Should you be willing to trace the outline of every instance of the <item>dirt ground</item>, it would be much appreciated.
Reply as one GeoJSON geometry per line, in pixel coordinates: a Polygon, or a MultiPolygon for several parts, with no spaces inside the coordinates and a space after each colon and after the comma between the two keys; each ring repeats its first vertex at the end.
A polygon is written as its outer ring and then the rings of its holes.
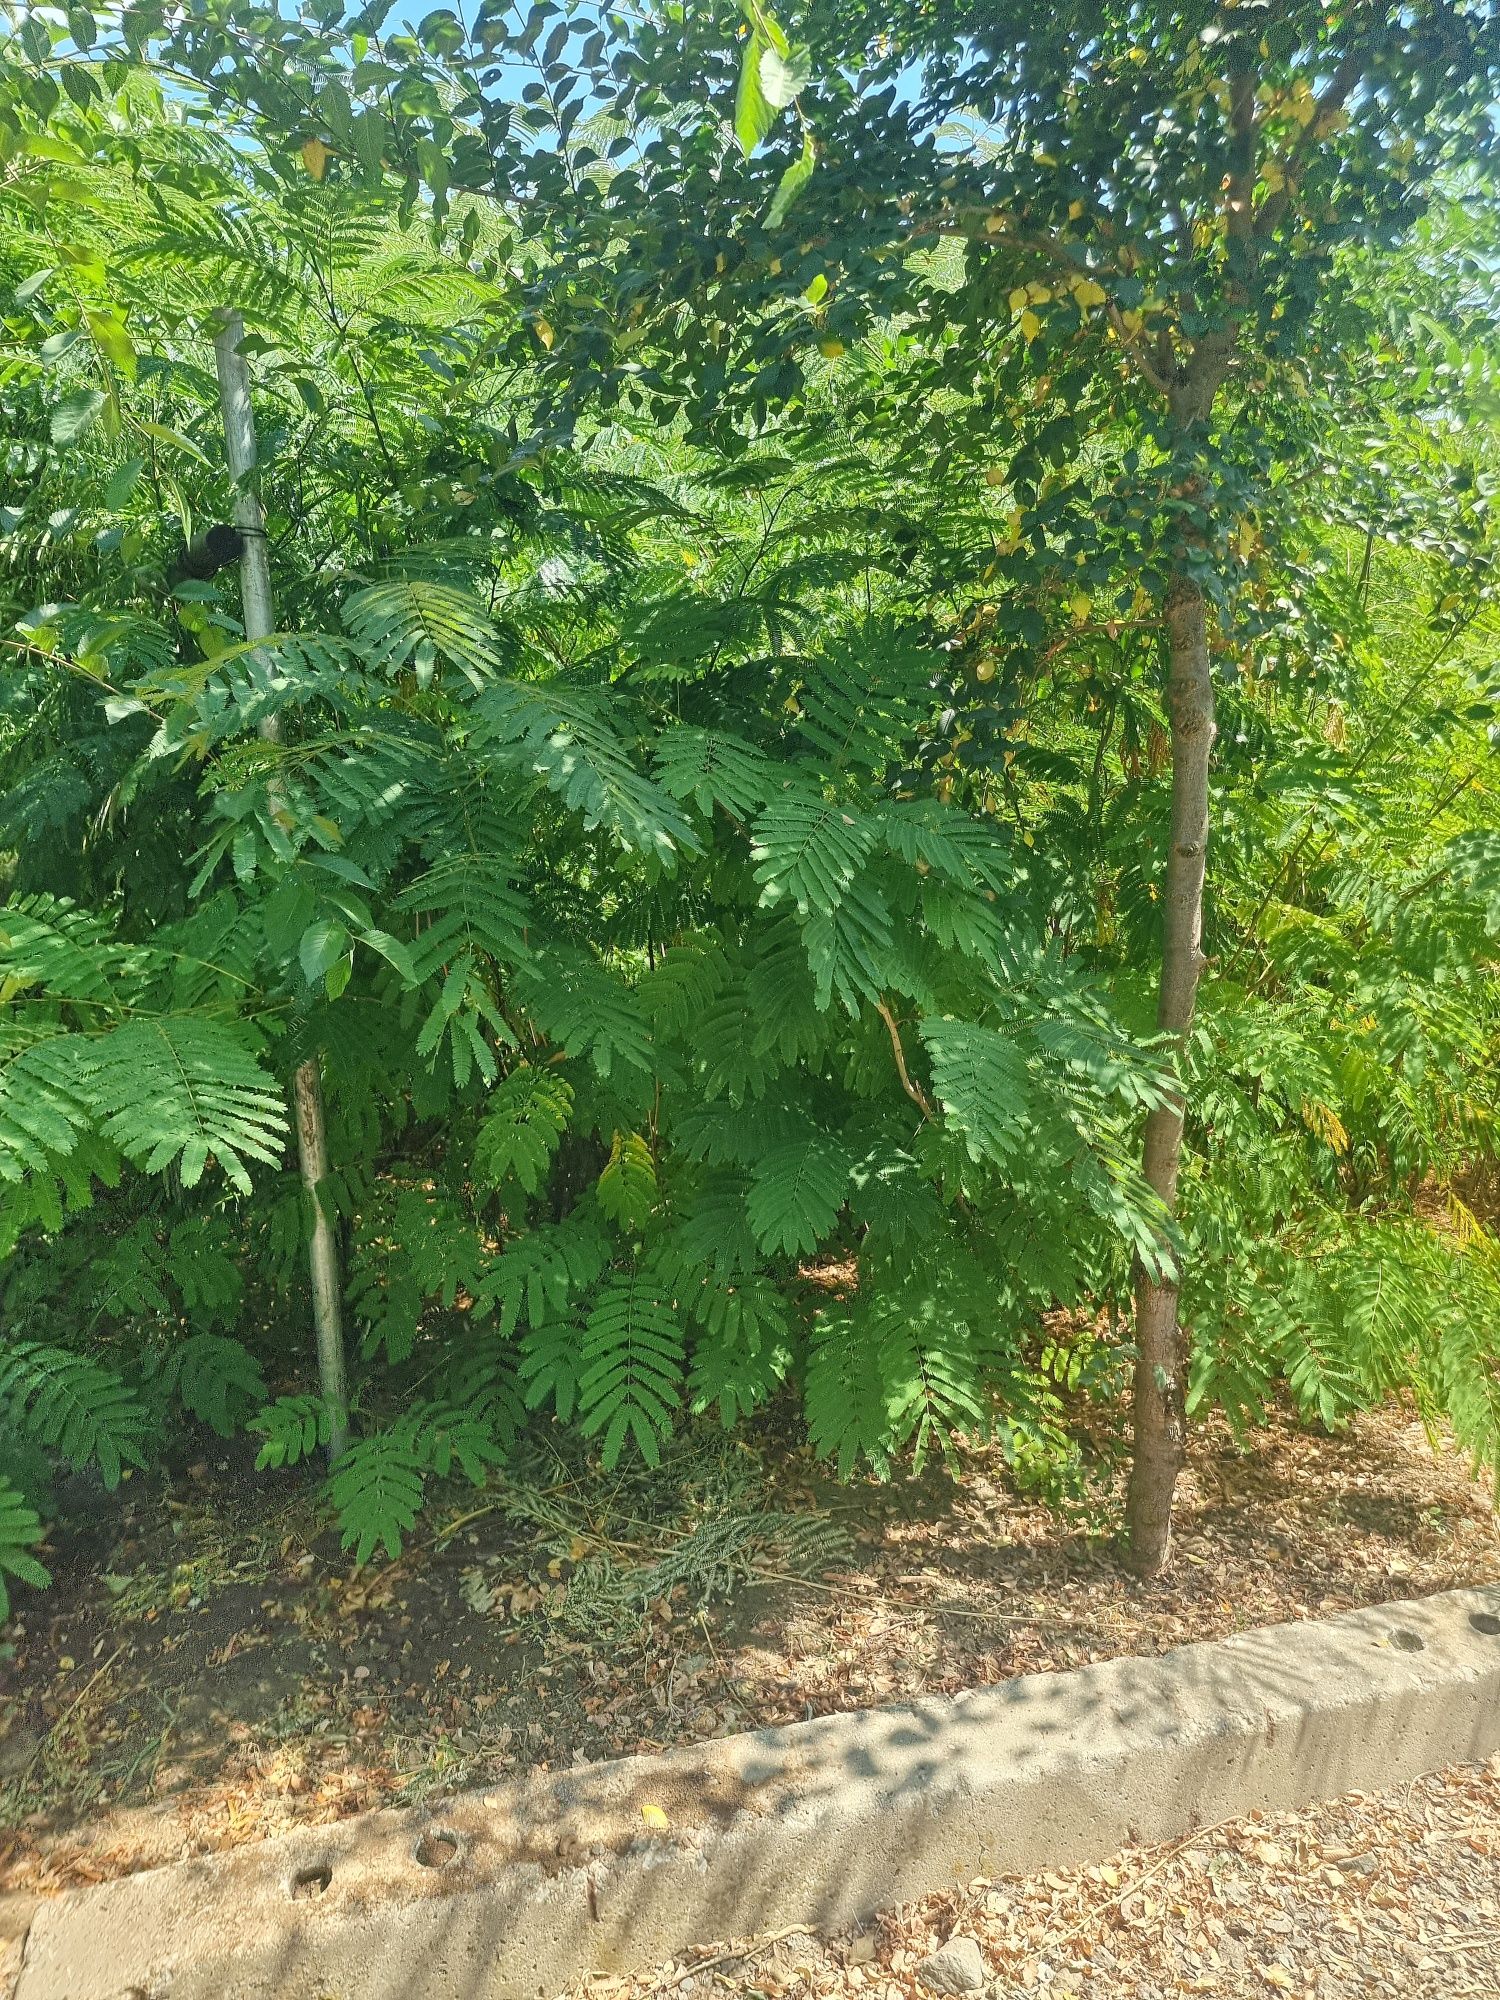
{"type": "Polygon", "coordinates": [[[861,1931],[826,1940],[801,1932],[717,1946],[628,1979],[594,1977],[574,1989],[570,2000],[720,2000],[724,1994],[791,2000],[933,2000],[919,1972],[925,1957],[960,1937],[978,1944],[989,2000],[1166,2000],[1198,1993],[1233,2000],[1495,2000],[1500,1987],[1500,1759],[1487,1765],[1455,1768],[1387,1793],[1350,1795],[1301,1813],[1239,1819],[1168,1846],[1133,1848],[1103,1865],[970,1885],[882,1915],[861,1931]]]}
{"type": "Polygon", "coordinates": [[[52,1536],[53,1590],[18,1594],[15,1617],[0,1635],[0,1890],[44,1893],[398,1801],[428,1798],[530,1766],[562,1766],[1129,1653],[1147,1653],[1261,1624],[1500,1579],[1500,1543],[1488,1497],[1454,1456],[1433,1456],[1420,1426],[1393,1409],[1362,1418],[1346,1436],[1318,1438],[1278,1421],[1241,1450],[1219,1429],[1200,1431],[1183,1485],[1177,1562],[1166,1580],[1144,1587],[1123,1576],[1105,1533],[1111,1495],[1067,1516],[1018,1491],[998,1451],[974,1453],[958,1478],[932,1467],[917,1481],[837,1487],[771,1422],[747,1441],[690,1437],[663,1478],[602,1480],[545,1457],[489,1489],[443,1494],[400,1561],[354,1572],[319,1516],[313,1484],[293,1475],[255,1475],[223,1447],[172,1482],[137,1477],[111,1497],[80,1487],[52,1536]]]}

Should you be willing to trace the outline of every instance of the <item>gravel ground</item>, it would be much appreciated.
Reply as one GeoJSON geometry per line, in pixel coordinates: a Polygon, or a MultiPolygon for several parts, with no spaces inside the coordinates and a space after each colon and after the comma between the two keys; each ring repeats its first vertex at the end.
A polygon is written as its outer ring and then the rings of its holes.
{"type": "Polygon", "coordinates": [[[1310,1999],[1495,2000],[1500,1996],[1500,1757],[1485,1765],[1456,1767],[1385,1794],[1356,1794],[1300,1813],[1239,1819],[1169,1846],[1128,1850],[1106,1865],[984,1882],[881,1914],[863,1933],[824,1940],[802,1933],[724,1947],[627,1979],[595,1978],[572,1990],[575,2000],[718,2000],[727,1993],[781,2000],[931,2000],[922,1961],[953,1938],[972,1938],[983,1956],[986,2000],[1164,2000],[1180,1994],[1214,1994],[1225,2000],[1310,1999]]]}

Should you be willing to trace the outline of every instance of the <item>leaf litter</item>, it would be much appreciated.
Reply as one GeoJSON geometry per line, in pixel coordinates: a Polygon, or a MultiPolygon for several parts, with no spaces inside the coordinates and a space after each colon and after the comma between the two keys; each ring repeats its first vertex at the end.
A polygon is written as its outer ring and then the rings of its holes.
{"type": "Polygon", "coordinates": [[[721,2000],[721,1995],[764,1995],[766,2000],[930,2000],[917,1971],[926,1957],[957,1935],[979,1946],[991,2000],[1168,2000],[1177,1995],[1216,1995],[1221,2000],[1386,2000],[1493,2000],[1500,1988],[1500,1765],[1499,1757],[1486,1764],[1455,1767],[1388,1792],[1354,1794],[1298,1813],[1247,1816],[1164,1845],[1131,1847],[1103,1864],[970,1883],[880,1914],[860,1928],[821,1938],[802,1928],[763,1938],[718,1943],[633,1975],[587,1978],[569,1989],[569,2000],[721,2000]]]}
{"type": "Polygon", "coordinates": [[[1185,1643],[1253,1626],[1500,1579],[1500,1547],[1488,1498],[1454,1455],[1430,1453],[1419,1421],[1392,1407],[1325,1438],[1279,1418],[1241,1444],[1216,1424],[1199,1430],[1182,1491],[1177,1561],[1165,1579],[1143,1586],[1122,1574],[1108,1540],[1118,1493],[1109,1485],[1064,1511],[1021,1489],[998,1447],[967,1452],[956,1479],[939,1465],[890,1484],[836,1485],[774,1417],[747,1438],[691,1434],[657,1474],[600,1474],[552,1454],[437,1513],[396,1562],[349,1569],[305,1479],[255,1477],[228,1453],[169,1484],[137,1476],[106,1510],[83,1491],[52,1533],[53,1591],[23,1601],[0,1639],[0,1892],[47,1893],[393,1803],[429,1800],[528,1769],[553,1769],[1185,1643]]]}

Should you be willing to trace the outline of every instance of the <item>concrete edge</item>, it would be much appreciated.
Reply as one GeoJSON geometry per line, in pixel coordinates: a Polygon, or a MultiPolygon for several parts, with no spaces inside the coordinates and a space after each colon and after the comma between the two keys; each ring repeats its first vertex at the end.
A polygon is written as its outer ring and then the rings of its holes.
{"type": "Polygon", "coordinates": [[[1351,1790],[1379,1788],[1500,1750],[1500,1586],[1250,1632],[1147,1659],[1126,1658],[899,1707],[845,1714],[556,1775],[537,1775],[455,1800],[438,1814],[387,1810],[71,1893],[40,1907],[28,1931],[15,2000],[471,2000],[537,2000],[588,1971],[618,1972],[659,1962],[696,1943],[804,1924],[830,1930],[957,1881],[1099,1860],[1131,1841],[1162,1841],[1252,1810],[1289,1810],[1351,1790]],[[665,1830],[648,1827],[646,1805],[666,1813],[665,1830]]]}

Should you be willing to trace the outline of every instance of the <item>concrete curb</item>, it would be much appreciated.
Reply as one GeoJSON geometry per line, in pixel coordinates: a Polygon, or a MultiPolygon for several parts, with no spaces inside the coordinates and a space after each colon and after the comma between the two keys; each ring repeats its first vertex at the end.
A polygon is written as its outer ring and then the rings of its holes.
{"type": "Polygon", "coordinates": [[[29,1929],[16,2000],[536,2000],[589,1970],[620,1971],[665,1960],[691,1944],[805,1923],[828,1930],[959,1880],[1099,1860],[1129,1841],[1169,1839],[1253,1809],[1291,1809],[1353,1789],[1373,1789],[1500,1750],[1500,1587],[1261,1630],[1147,1659],[1131,1658],[897,1708],[849,1714],[511,1784],[456,1800],[438,1816],[387,1811],[101,1885],[42,1906],[29,1929]],[[668,1814],[668,1830],[649,1832],[641,1809],[649,1803],[668,1814]]]}

